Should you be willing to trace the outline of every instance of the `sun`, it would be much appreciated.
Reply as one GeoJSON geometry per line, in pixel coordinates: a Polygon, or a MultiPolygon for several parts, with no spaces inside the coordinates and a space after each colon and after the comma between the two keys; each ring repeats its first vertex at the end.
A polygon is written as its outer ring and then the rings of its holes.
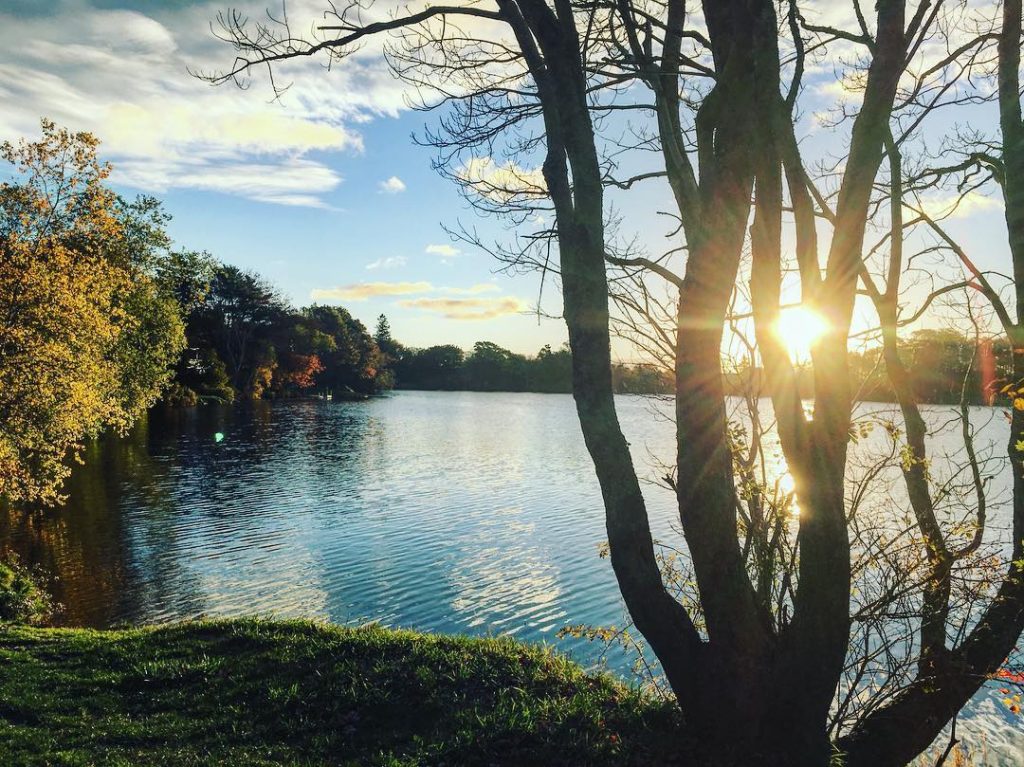
{"type": "Polygon", "coordinates": [[[828,323],[820,314],[802,306],[797,306],[781,310],[776,326],[775,331],[787,348],[792,359],[796,362],[806,362],[810,357],[811,346],[828,330],[828,323]]]}

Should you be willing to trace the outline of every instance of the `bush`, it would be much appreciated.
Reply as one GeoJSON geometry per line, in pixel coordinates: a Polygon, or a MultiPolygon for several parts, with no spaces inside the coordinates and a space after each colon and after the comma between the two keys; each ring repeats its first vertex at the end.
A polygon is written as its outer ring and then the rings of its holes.
{"type": "Polygon", "coordinates": [[[0,560],[0,624],[7,623],[31,625],[42,625],[49,621],[55,611],[53,600],[41,585],[39,578],[26,568],[14,557],[6,561],[0,560]]]}
{"type": "Polygon", "coordinates": [[[197,405],[200,400],[199,395],[192,389],[178,382],[174,382],[166,391],[163,396],[163,404],[173,407],[191,407],[197,405]]]}

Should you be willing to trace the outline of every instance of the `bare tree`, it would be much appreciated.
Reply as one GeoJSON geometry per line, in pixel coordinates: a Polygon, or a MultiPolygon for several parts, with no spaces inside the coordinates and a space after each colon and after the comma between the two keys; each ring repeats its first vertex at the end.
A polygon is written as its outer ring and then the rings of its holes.
{"type": "MultiPolygon", "coordinates": [[[[906,388],[894,339],[904,225],[899,146],[912,138],[927,115],[945,105],[958,74],[994,36],[991,32],[954,46],[943,1],[879,0],[872,19],[853,0],[853,30],[807,20],[809,11],[794,0],[718,0],[692,14],[684,0],[499,0],[403,9],[385,18],[370,6],[333,7],[308,40],[294,34],[285,17],[253,25],[235,12],[220,16],[222,34],[238,51],[233,67],[209,78],[221,82],[318,53],[340,63],[364,41],[382,37],[393,70],[423,94],[419,107],[442,107],[441,128],[426,139],[439,150],[439,167],[464,187],[473,204],[522,224],[540,209],[554,214],[554,222],[494,252],[517,265],[531,264],[558,272],[573,361],[573,391],[581,427],[602,491],[612,564],[629,614],[657,657],[689,725],[716,763],[825,764],[839,751],[850,765],[901,765],[927,747],[1007,653],[1024,626],[1024,583],[1012,565],[982,618],[950,649],[949,624],[954,565],[973,551],[952,550],[935,517],[919,407],[906,388]],[[880,591],[879,601],[890,606],[912,589],[922,594],[917,672],[850,718],[849,688],[837,693],[842,678],[862,679],[880,654],[915,642],[905,637],[851,650],[854,621],[874,620],[885,611],[872,602],[851,615],[851,587],[863,570],[851,547],[869,535],[853,513],[864,491],[847,483],[855,391],[847,360],[854,306],[861,283],[875,300],[882,326],[887,372],[898,390],[910,453],[904,476],[917,526],[882,547],[893,572],[904,574],[880,591]],[[664,581],[638,476],[615,410],[610,345],[613,298],[622,316],[658,320],[671,307],[671,325],[626,322],[626,332],[674,368],[676,436],[674,487],[687,556],[698,590],[691,601],[664,581]],[[743,438],[751,449],[738,461],[720,347],[734,322],[737,286],[747,280],[756,351],[800,512],[795,520],[750,490],[762,428],[743,438]],[[861,96],[860,109],[838,121],[850,126],[848,146],[831,166],[809,167],[797,137],[798,107],[809,57],[841,61],[861,96]],[[624,191],[655,178],[667,181],[682,244],[655,258],[611,242],[606,189],[624,191]],[[804,408],[799,372],[775,330],[783,308],[786,238],[792,237],[802,302],[825,317],[828,329],[811,350],[813,413],[804,408]],[[865,235],[884,198],[892,201],[888,282],[877,288],[868,271],[865,235]],[[658,168],[621,178],[618,159],[625,151],[658,158],[658,168]],[[617,113],[640,121],[627,138],[611,136],[617,113]],[[877,177],[887,157],[892,184],[879,195],[877,177]],[[482,168],[471,160],[501,152],[509,159],[482,168]],[[653,301],[650,281],[660,282],[670,298],[653,301]],[[830,231],[827,248],[818,242],[819,221],[830,231]],[[749,249],[749,276],[740,268],[749,249]]],[[[1007,1],[998,37],[1003,144],[1001,166],[1017,291],[1024,289],[1024,174],[1024,138],[1019,101],[1020,2],[1007,1]]],[[[1014,480],[1014,558],[1024,537],[1024,465],[1010,446],[1014,480]]],[[[1021,316],[1006,328],[1015,349],[1024,348],[1021,316]]],[[[1014,376],[1024,382],[1024,356],[1016,355],[1014,376]]],[[[1024,431],[1024,413],[1014,411],[1013,433],[1024,431]]]]}
{"type": "MultiPolygon", "coordinates": [[[[998,183],[1004,200],[1016,311],[1013,315],[988,277],[919,202],[906,200],[899,141],[890,136],[886,143],[890,170],[890,211],[888,283],[879,288],[865,269],[861,277],[881,319],[885,365],[903,417],[907,439],[903,473],[926,561],[927,577],[922,580],[922,609],[918,626],[916,676],[885,705],[862,719],[842,741],[852,763],[904,764],[934,740],[938,727],[948,723],[986,678],[991,677],[1012,652],[1024,628],[1024,584],[1020,564],[1024,551],[1024,458],[1018,445],[1024,426],[1021,411],[1013,407],[1007,458],[1012,476],[1012,524],[1009,555],[1003,559],[980,614],[956,609],[953,594],[956,567],[979,551],[985,534],[987,502],[984,482],[965,403],[961,403],[962,440],[976,517],[966,540],[958,541],[940,522],[936,509],[941,492],[930,478],[925,423],[905,365],[897,349],[899,282],[907,224],[928,228],[962,268],[963,281],[942,286],[925,297],[928,304],[936,295],[959,289],[977,292],[989,305],[1012,350],[1012,379],[1005,388],[1013,395],[1024,379],[1022,279],[1024,275],[1024,250],[1021,182],[1013,169],[1024,170],[1024,128],[1021,121],[1020,88],[1021,2],[1003,2],[1001,19],[984,19],[980,33],[969,36],[957,50],[971,53],[970,67],[978,69],[987,63],[983,54],[994,45],[1001,142],[968,153],[967,160],[953,167],[929,168],[906,183],[913,189],[954,172],[977,170],[998,183]],[[905,224],[904,210],[914,217],[905,224]]],[[[980,186],[969,178],[959,184],[960,197],[980,186]]],[[[951,100],[950,104],[985,98],[976,93],[951,100]]]]}

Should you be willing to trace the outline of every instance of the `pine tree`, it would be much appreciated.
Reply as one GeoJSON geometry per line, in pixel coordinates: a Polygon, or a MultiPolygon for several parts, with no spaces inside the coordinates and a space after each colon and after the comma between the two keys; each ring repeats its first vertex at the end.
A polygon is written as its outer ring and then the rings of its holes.
{"type": "Polygon", "coordinates": [[[375,333],[375,340],[379,349],[389,357],[395,357],[398,350],[397,345],[392,336],[389,322],[385,314],[381,314],[378,318],[375,333]]]}

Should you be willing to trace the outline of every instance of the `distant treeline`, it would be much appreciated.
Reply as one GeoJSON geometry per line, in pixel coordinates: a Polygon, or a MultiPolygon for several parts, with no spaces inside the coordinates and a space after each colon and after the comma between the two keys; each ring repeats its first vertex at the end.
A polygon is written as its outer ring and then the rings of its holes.
{"type": "MultiPolygon", "coordinates": [[[[295,309],[262,276],[217,262],[203,253],[171,253],[163,266],[164,278],[172,287],[184,318],[186,346],[164,401],[174,404],[193,404],[202,400],[228,401],[320,393],[369,395],[396,387],[408,389],[571,392],[571,357],[567,347],[553,350],[547,345],[534,357],[517,354],[488,341],[477,342],[469,354],[453,344],[413,350],[393,339],[387,318],[381,314],[373,334],[344,308],[316,305],[295,309]]],[[[668,378],[647,366],[616,365],[612,373],[616,391],[623,393],[652,393],[672,390],[668,378]]]]}
{"type": "MultiPolygon", "coordinates": [[[[387,318],[382,314],[373,333],[342,307],[316,305],[295,309],[261,276],[218,263],[205,254],[171,253],[160,268],[163,282],[172,286],[185,323],[186,349],[176,368],[174,382],[164,399],[185,405],[206,398],[229,401],[240,398],[283,397],[319,392],[367,395],[390,389],[559,392],[571,392],[571,355],[566,344],[556,350],[547,344],[534,356],[519,354],[487,341],[478,341],[468,353],[456,345],[438,345],[423,349],[408,348],[393,338],[387,318]]],[[[1010,351],[1006,342],[978,342],[952,330],[920,330],[908,336],[899,351],[910,372],[920,402],[957,404],[963,394],[969,404],[991,404],[1009,374],[1010,351]]],[[[862,401],[892,401],[893,397],[879,347],[851,354],[851,370],[862,401]]],[[[616,364],[611,372],[616,393],[665,394],[674,391],[670,373],[651,365],[616,364]]],[[[766,395],[760,369],[740,369],[727,376],[727,384],[734,395],[754,390],[766,395]]],[[[802,371],[802,387],[809,395],[811,372],[802,371]]]]}
{"type": "MultiPolygon", "coordinates": [[[[535,392],[572,392],[571,354],[566,344],[556,351],[546,344],[534,357],[518,354],[487,341],[476,342],[470,354],[453,345],[439,345],[420,350],[392,347],[394,378],[398,388],[406,389],[535,392]]],[[[651,366],[615,364],[611,372],[616,393],[650,394],[672,392],[671,378],[651,366]]]]}
{"type": "MultiPolygon", "coordinates": [[[[909,370],[915,392],[921,402],[937,404],[957,404],[964,397],[968,404],[991,404],[1000,402],[1000,389],[1012,381],[1011,348],[1003,338],[976,340],[952,329],[926,329],[914,332],[900,344],[900,356],[909,370]]],[[[894,397],[879,346],[851,356],[851,367],[860,389],[859,399],[870,401],[893,401],[894,397]]]]}
{"type": "MultiPolygon", "coordinates": [[[[911,334],[899,344],[899,356],[909,371],[913,387],[919,402],[934,404],[959,404],[962,398],[969,405],[999,404],[1002,387],[1011,381],[1011,357],[1009,345],[1003,340],[974,339],[952,329],[922,329],[911,334]]],[[[874,346],[850,354],[851,377],[856,399],[861,401],[894,402],[895,398],[887,373],[881,347],[874,346]]],[[[725,378],[732,394],[738,395],[750,391],[768,394],[761,368],[734,370],[725,378]]],[[[803,397],[812,397],[812,368],[807,367],[800,369],[798,381],[803,397]]]]}
{"type": "MultiPolygon", "coordinates": [[[[455,345],[442,345],[420,350],[389,346],[397,388],[449,390],[571,392],[571,355],[566,345],[554,352],[549,345],[542,348],[535,357],[522,356],[489,342],[478,342],[468,355],[455,345]]],[[[1000,388],[1010,381],[1010,346],[1002,339],[976,341],[956,331],[924,329],[912,333],[900,344],[900,355],[911,374],[913,386],[921,403],[958,404],[963,396],[969,405],[998,403],[1000,388]]],[[[850,354],[851,373],[861,401],[895,401],[879,346],[850,354]]],[[[613,384],[617,393],[672,394],[674,380],[667,370],[651,365],[616,364],[613,368],[613,384]]],[[[735,370],[725,378],[731,394],[740,395],[748,391],[768,395],[761,368],[735,370]]],[[[804,368],[799,375],[804,396],[811,397],[811,368],[804,368]]]]}
{"type": "Polygon", "coordinates": [[[387,359],[365,326],[341,307],[313,306],[295,309],[261,276],[217,263],[204,254],[175,254],[176,293],[184,314],[186,347],[165,400],[175,404],[192,404],[203,399],[227,400],[288,396],[322,390],[343,393],[371,394],[391,387],[393,382],[387,359]]]}

